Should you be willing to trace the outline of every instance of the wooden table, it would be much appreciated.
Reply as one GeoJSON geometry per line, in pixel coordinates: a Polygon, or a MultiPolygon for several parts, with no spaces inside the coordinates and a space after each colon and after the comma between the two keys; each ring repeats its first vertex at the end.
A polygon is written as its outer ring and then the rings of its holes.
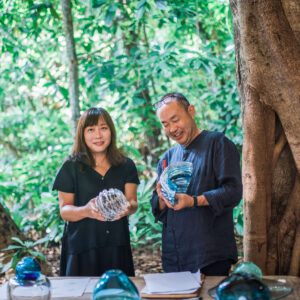
{"type": "MultiPolygon", "coordinates": [[[[288,285],[289,285],[293,288],[293,292],[289,295],[286,297],[282,299],[287,300],[299,300],[300,298],[300,277],[288,276],[267,276],[263,278],[272,279],[285,279],[288,285]]],[[[208,294],[208,290],[213,287],[217,285],[224,277],[218,276],[207,276],[205,279],[201,289],[200,297],[202,297],[202,300],[212,300],[212,299],[208,294]]],[[[145,283],[143,277],[130,277],[130,279],[134,282],[137,287],[139,291],[145,286],[145,283]]],[[[92,295],[91,293],[86,293],[81,297],[75,299],[82,300],[86,300],[91,299],[92,295]]],[[[60,300],[69,300],[73,298],[71,298],[57,298],[60,300]]],[[[63,281],[64,277],[53,277],[53,279],[57,279],[59,278],[63,281]]]]}

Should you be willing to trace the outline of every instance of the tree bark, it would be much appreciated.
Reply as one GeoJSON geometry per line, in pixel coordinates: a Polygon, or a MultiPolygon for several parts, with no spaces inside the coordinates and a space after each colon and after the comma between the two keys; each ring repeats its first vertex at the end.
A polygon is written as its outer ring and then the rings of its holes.
{"type": "Polygon", "coordinates": [[[20,239],[24,239],[24,237],[22,233],[8,213],[0,203],[0,249],[2,249],[7,247],[12,243],[11,238],[12,237],[19,237],[20,239]]]}
{"type": "MultiPolygon", "coordinates": [[[[151,157],[150,163],[157,164],[159,160],[160,153],[152,151],[156,149],[162,145],[159,139],[159,136],[161,132],[161,128],[156,125],[157,124],[152,124],[152,128],[151,132],[145,130],[145,138],[147,143],[142,151],[142,152],[147,162],[147,158],[151,157]]],[[[143,32],[144,38],[144,42],[147,52],[149,51],[149,46],[146,33],[145,24],[140,23],[137,32],[131,29],[127,33],[130,37],[129,39],[123,32],[122,37],[127,56],[132,59],[132,48],[135,47],[139,48],[140,46],[139,42],[141,31],[141,26],[143,32]]],[[[151,117],[155,116],[155,112],[152,107],[151,98],[148,86],[148,84],[140,84],[139,80],[134,82],[135,89],[140,91],[138,97],[146,100],[144,106],[146,113],[141,116],[142,122],[146,123],[151,117]]],[[[122,21],[125,21],[128,16],[126,12],[126,5],[124,6],[124,2],[121,3],[124,7],[124,12],[123,11],[122,21]]],[[[155,92],[154,80],[152,76],[149,76],[149,80],[152,84],[153,91],[155,92]]]]}
{"type": "Polygon", "coordinates": [[[235,40],[237,81],[241,104],[244,129],[243,162],[244,206],[245,212],[244,251],[245,261],[252,261],[258,265],[265,274],[283,274],[300,275],[300,257],[299,253],[300,233],[300,186],[299,182],[300,164],[300,2],[296,0],[230,0],[233,19],[235,40]]]}
{"type": "Polygon", "coordinates": [[[74,37],[73,32],[73,25],[71,9],[71,4],[70,0],[61,0],[64,28],[66,43],[67,56],[69,68],[68,74],[69,80],[69,97],[72,115],[72,132],[74,136],[75,134],[78,120],[80,116],[79,99],[79,95],[78,72],[78,62],[76,53],[74,37]]]}

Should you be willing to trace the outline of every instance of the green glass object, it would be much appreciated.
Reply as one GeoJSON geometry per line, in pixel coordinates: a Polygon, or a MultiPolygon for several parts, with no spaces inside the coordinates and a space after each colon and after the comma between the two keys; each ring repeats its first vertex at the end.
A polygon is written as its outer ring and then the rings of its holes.
{"type": "Polygon", "coordinates": [[[125,273],[120,270],[107,270],[101,277],[94,289],[92,299],[95,300],[136,300],[140,299],[139,293],[133,282],[129,279],[125,273]]]}
{"type": "Polygon", "coordinates": [[[243,262],[235,268],[234,273],[249,273],[256,276],[258,279],[262,279],[262,272],[260,268],[258,266],[251,262],[243,262]]]}

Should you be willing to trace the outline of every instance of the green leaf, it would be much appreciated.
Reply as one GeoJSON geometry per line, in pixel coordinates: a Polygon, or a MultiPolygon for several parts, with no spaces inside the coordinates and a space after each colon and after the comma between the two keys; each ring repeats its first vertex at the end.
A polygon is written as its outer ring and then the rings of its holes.
{"type": "Polygon", "coordinates": [[[37,246],[36,245],[44,243],[49,241],[49,237],[47,236],[44,237],[38,240],[33,243],[33,246],[37,246]]]}
{"type": "Polygon", "coordinates": [[[2,251],[7,251],[17,249],[22,249],[23,247],[22,246],[14,245],[10,245],[6,248],[2,249],[2,251]]]}
{"type": "Polygon", "coordinates": [[[56,11],[51,4],[50,9],[50,11],[52,16],[57,19],[59,19],[59,16],[56,11]]]}
{"type": "Polygon", "coordinates": [[[115,15],[117,8],[117,6],[112,4],[112,5],[109,6],[106,12],[105,19],[105,23],[108,27],[110,25],[115,15]]]}
{"type": "Polygon", "coordinates": [[[43,253],[36,251],[30,251],[30,255],[34,257],[38,258],[44,261],[46,260],[46,259],[43,253]]]}
{"type": "Polygon", "coordinates": [[[69,91],[63,87],[62,86],[58,86],[59,88],[60,93],[62,94],[65,99],[68,99],[69,93],[69,91]]]}
{"type": "Polygon", "coordinates": [[[17,264],[20,260],[21,259],[20,256],[22,252],[21,250],[20,250],[16,252],[13,256],[11,260],[11,266],[14,270],[17,264]]]}
{"type": "Polygon", "coordinates": [[[147,1],[148,0],[140,0],[137,5],[136,8],[137,10],[146,5],[147,1]]]}
{"type": "Polygon", "coordinates": [[[103,5],[108,1],[106,0],[100,0],[98,1],[93,1],[93,3],[92,7],[95,8],[101,7],[103,5]]]}
{"type": "Polygon", "coordinates": [[[156,7],[159,9],[164,10],[167,8],[167,3],[166,5],[165,1],[161,0],[155,0],[156,7]]]}
{"type": "Polygon", "coordinates": [[[23,246],[25,246],[24,242],[19,238],[17,237],[13,237],[10,239],[18,243],[23,246]]]}
{"type": "Polygon", "coordinates": [[[11,261],[10,261],[4,265],[0,272],[0,273],[4,273],[9,270],[12,266],[11,261]]]}
{"type": "Polygon", "coordinates": [[[138,20],[142,18],[145,12],[146,6],[143,6],[139,8],[136,15],[136,19],[138,20]]]}

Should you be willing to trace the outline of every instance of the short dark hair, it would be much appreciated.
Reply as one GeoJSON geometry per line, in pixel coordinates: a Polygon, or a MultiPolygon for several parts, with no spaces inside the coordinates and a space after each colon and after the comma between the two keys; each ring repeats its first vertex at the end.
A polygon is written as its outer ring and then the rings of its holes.
{"type": "Polygon", "coordinates": [[[153,108],[156,110],[160,108],[163,104],[166,104],[171,102],[176,101],[181,105],[183,106],[186,111],[187,111],[190,104],[186,97],[182,94],[177,92],[172,92],[164,95],[160,100],[153,104],[153,108]]]}

